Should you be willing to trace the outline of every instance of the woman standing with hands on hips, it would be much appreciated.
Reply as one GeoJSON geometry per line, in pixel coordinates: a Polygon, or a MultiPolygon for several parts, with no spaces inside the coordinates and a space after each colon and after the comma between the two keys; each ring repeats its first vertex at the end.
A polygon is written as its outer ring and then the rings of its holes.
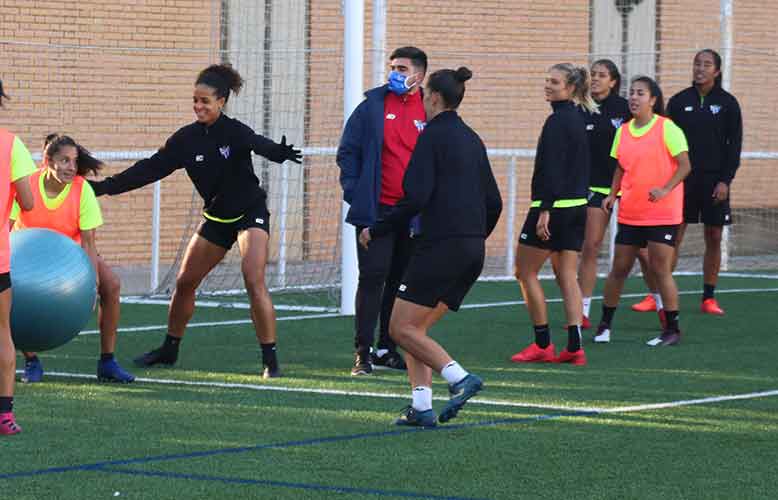
{"type": "Polygon", "coordinates": [[[183,166],[204,202],[203,219],[187,248],[177,277],[175,290],[170,303],[167,334],[161,346],[135,359],[138,366],[172,365],[177,361],[179,346],[195,307],[195,293],[199,284],[224,257],[234,243],[238,242],[242,258],[241,269],[251,305],[251,316],[262,353],[263,378],[280,376],[280,371],[276,355],[276,332],[275,315],[270,295],[265,284],[265,268],[268,256],[269,220],[265,191],[260,187],[252,165],[252,152],[278,163],[290,160],[300,164],[301,152],[286,143],[285,135],[279,144],[257,134],[248,126],[222,112],[231,94],[240,92],[244,80],[230,65],[211,65],[198,74],[193,93],[193,107],[197,121],[180,129],[168,139],[164,146],[150,158],[142,160],[121,173],[92,184],[96,195],[115,195],[139,188],[168,176],[183,166]]]}

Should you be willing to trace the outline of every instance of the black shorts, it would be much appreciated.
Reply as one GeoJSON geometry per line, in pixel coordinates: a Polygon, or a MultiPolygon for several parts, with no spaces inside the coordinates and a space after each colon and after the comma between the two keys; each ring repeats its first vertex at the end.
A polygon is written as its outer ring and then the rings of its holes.
{"type": "Polygon", "coordinates": [[[688,224],[696,224],[701,222],[706,225],[715,226],[731,225],[732,221],[729,198],[720,202],[714,202],[712,195],[716,185],[720,181],[715,177],[690,177],[684,183],[684,222],[688,224]]]}
{"type": "Polygon", "coordinates": [[[567,250],[580,252],[584,242],[587,211],[587,204],[575,207],[565,208],[554,208],[550,210],[549,230],[552,237],[546,241],[540,240],[537,235],[536,226],[541,209],[536,207],[530,209],[519,236],[519,243],[553,251],[560,251],[567,250]]]}
{"type": "Polygon", "coordinates": [[[422,240],[416,243],[407,268],[399,286],[398,297],[418,305],[434,308],[441,301],[452,311],[457,311],[467,293],[480,275],[483,267],[485,254],[485,239],[478,237],[467,237],[465,238],[452,238],[427,242],[422,240]]]}
{"type": "Polygon", "coordinates": [[[608,195],[598,192],[592,191],[590,190],[588,194],[587,201],[587,206],[591,208],[602,208],[602,203],[608,195]]]}
{"type": "Polygon", "coordinates": [[[672,247],[676,247],[677,234],[679,225],[649,226],[642,226],[630,225],[619,223],[615,243],[643,248],[647,246],[648,242],[653,242],[666,244],[672,247]]]}
{"type": "Polygon", "coordinates": [[[263,230],[269,234],[269,221],[270,215],[265,200],[262,200],[252,207],[237,221],[228,223],[215,221],[204,217],[197,230],[197,234],[212,243],[229,250],[237,240],[238,232],[251,228],[258,228],[263,230]]]}
{"type": "Polygon", "coordinates": [[[11,288],[11,281],[10,272],[5,272],[7,273],[1,273],[0,276],[0,293],[5,291],[11,288]]]}

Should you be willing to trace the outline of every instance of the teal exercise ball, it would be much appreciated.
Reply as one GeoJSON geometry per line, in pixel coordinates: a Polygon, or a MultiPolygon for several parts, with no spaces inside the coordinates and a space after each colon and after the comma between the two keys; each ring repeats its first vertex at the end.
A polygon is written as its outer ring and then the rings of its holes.
{"type": "Polygon", "coordinates": [[[10,272],[12,287],[11,328],[13,342],[18,350],[39,352],[52,349],[67,343],[83,329],[93,313],[97,291],[95,270],[86,252],[70,238],[49,229],[31,228],[11,232],[10,241],[11,253],[10,272]]]}

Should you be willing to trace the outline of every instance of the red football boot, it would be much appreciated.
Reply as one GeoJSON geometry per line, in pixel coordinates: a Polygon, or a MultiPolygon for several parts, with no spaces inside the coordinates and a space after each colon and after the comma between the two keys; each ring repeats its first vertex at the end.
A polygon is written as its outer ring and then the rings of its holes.
{"type": "Polygon", "coordinates": [[[511,358],[512,362],[522,363],[545,362],[553,362],[556,357],[555,345],[551,343],[544,349],[541,348],[534,342],[518,353],[514,354],[511,358]]]}
{"type": "Polygon", "coordinates": [[[701,312],[705,314],[718,315],[720,316],[725,314],[724,310],[720,306],[715,298],[709,298],[702,301],[701,306],[701,312]]]}
{"type": "Polygon", "coordinates": [[[574,352],[569,352],[566,348],[560,353],[559,357],[554,360],[554,362],[559,363],[568,363],[574,365],[582,366],[587,364],[586,356],[583,347],[574,352]]]}
{"type": "Polygon", "coordinates": [[[651,294],[647,294],[644,299],[639,302],[632,305],[631,308],[633,311],[640,312],[651,312],[657,310],[656,305],[654,298],[651,294]]]}

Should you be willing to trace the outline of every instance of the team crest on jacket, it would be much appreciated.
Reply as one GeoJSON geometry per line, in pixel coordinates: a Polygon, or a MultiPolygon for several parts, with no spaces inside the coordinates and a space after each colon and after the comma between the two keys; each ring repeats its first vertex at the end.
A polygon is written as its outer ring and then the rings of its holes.
{"type": "Polygon", "coordinates": [[[227,159],[229,158],[230,153],[230,149],[229,144],[228,146],[224,146],[219,148],[219,151],[224,158],[227,159]]]}
{"type": "Polygon", "coordinates": [[[618,129],[619,128],[620,128],[623,123],[623,118],[612,118],[610,121],[614,128],[618,129]]]}
{"type": "Polygon", "coordinates": [[[718,114],[721,109],[721,106],[719,105],[710,105],[710,109],[711,113],[715,115],[718,114]]]}
{"type": "Polygon", "coordinates": [[[414,125],[415,125],[419,133],[421,133],[424,129],[427,123],[421,120],[415,119],[414,121],[414,125]]]}

